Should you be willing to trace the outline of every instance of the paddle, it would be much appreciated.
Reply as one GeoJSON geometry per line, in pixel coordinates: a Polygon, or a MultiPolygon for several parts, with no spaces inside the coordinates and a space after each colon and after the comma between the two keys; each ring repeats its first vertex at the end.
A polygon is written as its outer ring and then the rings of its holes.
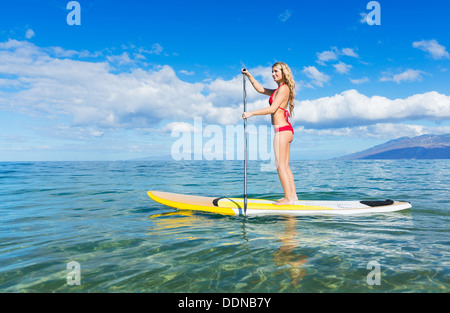
{"type": "MultiPolygon", "coordinates": [[[[244,214],[246,214],[247,206],[247,119],[244,119],[244,214]]],[[[246,101],[246,83],[245,74],[243,74],[243,94],[244,108],[244,112],[245,114],[247,108],[246,101]]]]}

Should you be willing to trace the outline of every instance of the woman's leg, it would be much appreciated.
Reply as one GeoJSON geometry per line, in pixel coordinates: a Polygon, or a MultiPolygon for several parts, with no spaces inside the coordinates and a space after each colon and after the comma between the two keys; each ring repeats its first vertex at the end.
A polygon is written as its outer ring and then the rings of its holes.
{"type": "Polygon", "coordinates": [[[290,148],[292,140],[288,143],[287,152],[286,164],[287,170],[289,175],[290,189],[292,193],[293,199],[294,201],[298,201],[298,198],[296,192],[294,177],[289,165],[290,155],[290,148]]]}
{"type": "Polygon", "coordinates": [[[285,197],[277,202],[276,204],[293,204],[297,199],[295,188],[294,178],[289,166],[290,144],[293,140],[293,136],[292,132],[286,131],[281,132],[277,132],[275,135],[274,144],[274,150],[276,159],[276,163],[280,181],[282,185],[284,191],[285,197]]]}
{"type": "MultiPolygon", "coordinates": [[[[287,152],[285,168],[287,168],[287,172],[289,176],[290,190],[293,191],[293,199],[294,201],[298,201],[298,198],[296,192],[295,183],[293,175],[289,165],[290,155],[290,146],[292,141],[288,143],[288,146],[286,150],[287,152]]],[[[278,170],[278,149],[276,149],[277,153],[275,153],[276,158],[276,162],[277,168],[278,170]]],[[[285,199],[285,197],[282,198],[277,201],[281,201],[285,199]]]]}

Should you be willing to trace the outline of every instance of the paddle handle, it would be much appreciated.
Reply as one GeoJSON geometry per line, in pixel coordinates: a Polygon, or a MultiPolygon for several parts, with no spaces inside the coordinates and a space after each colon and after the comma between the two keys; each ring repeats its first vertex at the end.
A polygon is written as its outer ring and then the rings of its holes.
{"type": "MultiPolygon", "coordinates": [[[[244,213],[246,213],[247,207],[247,119],[244,119],[244,213]]],[[[245,74],[243,74],[243,94],[244,110],[244,114],[247,110],[246,95],[246,83],[245,74]]]]}

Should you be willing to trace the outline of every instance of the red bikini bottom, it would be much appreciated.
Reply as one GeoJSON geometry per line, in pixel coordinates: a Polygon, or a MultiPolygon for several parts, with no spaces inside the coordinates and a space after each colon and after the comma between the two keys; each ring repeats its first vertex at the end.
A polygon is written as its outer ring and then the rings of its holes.
{"type": "Polygon", "coordinates": [[[294,133],[294,131],[292,126],[291,125],[287,125],[282,127],[276,128],[275,129],[275,133],[279,132],[288,131],[292,131],[293,135],[294,133]]]}

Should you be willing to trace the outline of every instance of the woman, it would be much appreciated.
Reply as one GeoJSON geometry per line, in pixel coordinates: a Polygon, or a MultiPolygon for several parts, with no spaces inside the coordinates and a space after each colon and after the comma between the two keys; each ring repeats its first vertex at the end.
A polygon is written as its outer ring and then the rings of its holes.
{"type": "Polygon", "coordinates": [[[289,113],[293,114],[295,93],[294,89],[295,85],[291,71],[287,64],[280,62],[276,62],[272,67],[272,76],[274,80],[279,86],[276,90],[264,88],[246,69],[242,69],[242,74],[246,75],[257,92],[270,96],[269,102],[270,106],[262,109],[243,113],[243,120],[252,116],[259,115],[266,115],[271,114],[272,124],[275,130],[274,149],[278,174],[284,191],[285,197],[276,202],[277,205],[291,205],[298,200],[295,188],[294,178],[289,166],[290,146],[293,139],[294,133],[292,126],[288,121],[289,113]]]}

